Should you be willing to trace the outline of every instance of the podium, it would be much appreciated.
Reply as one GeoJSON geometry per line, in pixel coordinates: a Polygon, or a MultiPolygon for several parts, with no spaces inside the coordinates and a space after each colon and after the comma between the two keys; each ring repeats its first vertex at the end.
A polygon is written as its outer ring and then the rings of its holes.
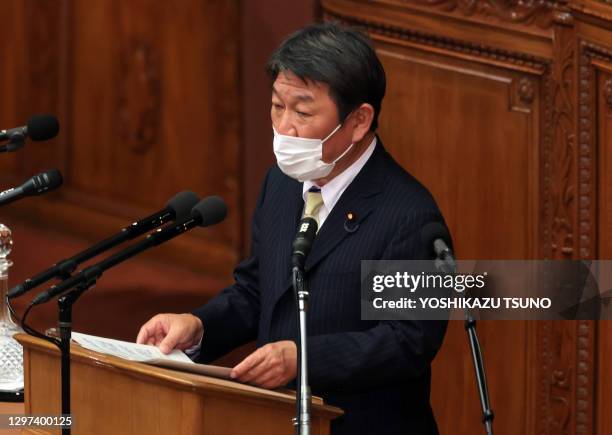
{"type": "MultiPolygon", "coordinates": [[[[165,369],[97,353],[73,344],[71,348],[71,407],[73,422],[72,431],[73,435],[142,435],[188,435],[294,434],[292,419],[295,415],[295,393],[288,390],[267,390],[226,380],[165,369]]],[[[14,336],[22,345],[24,350],[25,415],[61,415],[60,384],[60,354],[56,346],[43,340],[24,334],[14,336]]],[[[321,398],[313,397],[312,410],[312,435],[326,435],[330,434],[330,421],[343,414],[339,408],[325,405],[321,398]]],[[[22,434],[34,435],[61,434],[61,428],[23,428],[22,434]]]]}

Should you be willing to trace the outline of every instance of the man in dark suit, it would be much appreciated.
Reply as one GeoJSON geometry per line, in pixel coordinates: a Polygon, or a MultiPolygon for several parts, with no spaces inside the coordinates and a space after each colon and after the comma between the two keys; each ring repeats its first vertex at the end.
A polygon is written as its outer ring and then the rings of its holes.
{"type": "Polygon", "coordinates": [[[309,378],[313,393],[344,409],[345,415],[332,422],[332,434],[434,434],[438,432],[429,402],[431,362],[443,340],[447,322],[399,321],[362,321],[360,314],[360,261],[364,259],[428,259],[428,248],[421,243],[421,230],[428,222],[443,220],[436,203],[427,190],[392,159],[375,133],[385,86],[385,72],[368,39],[359,32],[334,24],[318,24],[302,29],[287,39],[272,56],[267,68],[273,81],[271,114],[277,163],[266,175],[253,218],[251,256],[235,268],[235,282],[202,307],[189,314],[159,314],[142,326],[137,342],[159,345],[165,353],[175,348],[198,352],[197,361],[210,362],[242,344],[256,339],[258,349],[231,370],[233,378],[271,389],[295,381],[297,362],[295,300],[291,285],[291,246],[300,219],[305,212],[316,219],[320,226],[304,269],[310,292],[308,319],[309,331],[308,350],[309,378]]]}

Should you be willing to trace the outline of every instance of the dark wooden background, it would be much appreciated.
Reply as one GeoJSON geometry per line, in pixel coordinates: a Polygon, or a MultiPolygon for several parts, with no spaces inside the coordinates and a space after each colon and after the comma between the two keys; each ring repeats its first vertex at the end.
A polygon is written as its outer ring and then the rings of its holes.
{"type": "MultiPolygon", "coordinates": [[[[612,192],[607,175],[612,163],[612,4],[600,0],[511,2],[504,0],[332,0],[295,2],[273,1],[186,0],[178,2],[99,0],[0,1],[5,24],[0,49],[1,126],[21,126],[32,113],[56,112],[63,126],[55,141],[29,145],[23,151],[0,158],[0,183],[9,188],[41,170],[57,166],[64,174],[66,183],[58,192],[3,207],[1,220],[13,228],[15,244],[11,282],[15,283],[162,207],[169,197],[183,189],[223,196],[231,209],[227,221],[213,229],[197,230],[107,273],[76,307],[76,329],[121,338],[133,338],[139,325],[156,311],[184,311],[207,300],[231,280],[231,267],[248,250],[248,224],[261,177],[273,160],[269,114],[269,84],[263,68],[268,55],[286,34],[320,17],[343,21],[362,28],[371,35],[388,74],[388,92],[383,105],[380,134],[390,152],[433,191],[449,223],[459,258],[612,258],[612,192]]],[[[609,372],[612,327],[606,322],[480,322],[479,326],[498,434],[612,434],[612,416],[605,408],[612,395],[612,377],[609,372]]],[[[433,404],[442,434],[482,434],[479,404],[467,339],[462,323],[454,322],[434,366],[433,404]]],[[[54,306],[36,311],[33,319],[40,328],[54,325],[54,306]]]]}

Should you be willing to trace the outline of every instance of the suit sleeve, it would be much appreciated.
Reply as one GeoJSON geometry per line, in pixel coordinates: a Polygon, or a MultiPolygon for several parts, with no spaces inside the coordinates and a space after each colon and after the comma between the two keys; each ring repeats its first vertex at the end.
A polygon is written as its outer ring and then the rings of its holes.
{"type": "MultiPolygon", "coordinates": [[[[448,321],[379,321],[371,330],[326,334],[309,337],[308,351],[309,375],[312,388],[320,391],[339,390],[348,391],[381,386],[408,380],[424,374],[430,367],[431,362],[441,346],[448,321]]],[[[404,260],[428,259],[429,256],[421,242],[421,230],[425,224],[434,220],[443,221],[437,212],[432,212],[415,214],[399,229],[386,248],[382,260],[404,260]]]]}
{"type": "Polygon", "coordinates": [[[260,313],[259,262],[259,211],[263,203],[270,172],[268,172],[262,187],[256,207],[252,222],[251,252],[249,257],[234,268],[234,283],[225,289],[205,305],[191,312],[202,320],[204,331],[201,351],[197,359],[198,362],[206,363],[215,360],[235,348],[256,338],[260,313]]]}

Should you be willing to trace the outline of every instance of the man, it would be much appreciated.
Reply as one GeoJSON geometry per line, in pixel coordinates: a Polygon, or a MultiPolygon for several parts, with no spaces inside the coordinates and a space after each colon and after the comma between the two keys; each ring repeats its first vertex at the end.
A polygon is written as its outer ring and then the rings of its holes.
{"type": "Polygon", "coordinates": [[[308,317],[309,337],[309,379],[313,392],[346,412],[332,423],[332,434],[433,434],[438,433],[429,402],[430,363],[442,343],[446,322],[388,321],[361,321],[360,316],[360,259],[428,259],[427,248],[421,243],[421,229],[431,221],[444,221],[430,193],[394,161],[375,134],[386,81],[383,68],[367,37],[356,31],[329,23],[309,26],[291,35],[271,57],[267,68],[273,81],[271,115],[277,164],[266,175],[253,218],[251,256],[235,268],[235,283],[192,314],[159,314],[142,326],[137,342],[158,345],[165,353],[174,348],[199,351],[198,362],[210,362],[245,342],[257,340],[258,349],[232,369],[232,378],[266,388],[275,388],[291,382],[296,378],[297,353],[294,339],[297,333],[296,310],[291,284],[291,244],[304,211],[319,221],[319,229],[305,267],[310,296],[308,317]]]}

